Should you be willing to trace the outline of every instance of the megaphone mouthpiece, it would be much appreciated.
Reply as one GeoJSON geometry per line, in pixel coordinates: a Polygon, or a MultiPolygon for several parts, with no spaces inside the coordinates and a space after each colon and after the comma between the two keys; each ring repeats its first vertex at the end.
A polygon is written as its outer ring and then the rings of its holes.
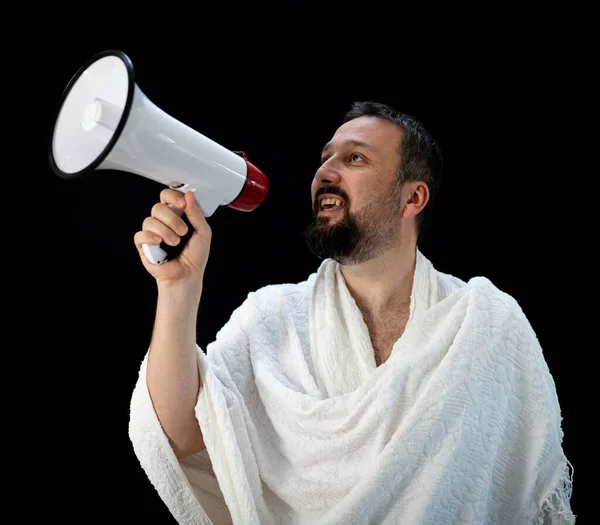
{"type": "Polygon", "coordinates": [[[241,191],[236,198],[229,203],[225,204],[226,207],[244,212],[250,212],[257,208],[264,200],[269,191],[269,182],[265,174],[249,161],[245,152],[237,152],[243,157],[246,162],[246,176],[244,184],[241,191]]]}
{"type": "MultiPolygon", "coordinates": [[[[132,61],[120,50],[108,50],[95,55],[78,70],[64,90],[51,134],[49,148],[50,164],[54,172],[62,178],[71,179],[99,170],[118,170],[136,174],[183,192],[193,191],[196,201],[206,217],[210,217],[220,205],[244,212],[253,211],[263,202],[269,191],[269,183],[265,174],[248,160],[245,152],[233,152],[169,115],[152,103],[135,83],[132,61]]],[[[159,264],[170,259],[169,247],[148,246],[144,251],[152,262],[159,264]]],[[[178,251],[184,246],[181,242],[178,251]]]]}

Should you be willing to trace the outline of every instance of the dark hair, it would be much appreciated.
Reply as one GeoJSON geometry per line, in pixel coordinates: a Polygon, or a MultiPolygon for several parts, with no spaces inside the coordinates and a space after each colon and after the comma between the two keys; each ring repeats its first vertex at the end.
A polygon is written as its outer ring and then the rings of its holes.
{"type": "Polygon", "coordinates": [[[443,157],[438,144],[426,128],[416,119],[385,104],[370,101],[354,102],[349,111],[343,116],[343,123],[362,116],[374,116],[386,119],[396,123],[404,132],[400,146],[401,162],[398,174],[399,183],[411,181],[423,181],[429,186],[430,198],[426,206],[416,218],[417,234],[421,231],[423,222],[429,215],[440,184],[443,171],[443,157]]]}

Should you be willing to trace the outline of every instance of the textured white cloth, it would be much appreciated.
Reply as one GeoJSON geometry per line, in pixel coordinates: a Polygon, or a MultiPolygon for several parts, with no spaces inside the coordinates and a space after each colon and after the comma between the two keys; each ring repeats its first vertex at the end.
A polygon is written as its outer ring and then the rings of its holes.
{"type": "Polygon", "coordinates": [[[418,250],[408,325],[388,360],[377,368],[368,330],[335,262],[327,259],[305,282],[268,286],[250,294],[206,350],[196,349],[203,386],[195,410],[208,449],[181,463],[177,461],[155,415],[145,382],[146,357],[143,361],[131,405],[130,437],[142,467],[179,524],[292,525],[417,525],[474,524],[478,525],[569,524],[576,522],[570,508],[571,466],[563,453],[560,409],[554,383],[534,332],[516,301],[481,276],[465,282],[440,272],[418,250]]]}

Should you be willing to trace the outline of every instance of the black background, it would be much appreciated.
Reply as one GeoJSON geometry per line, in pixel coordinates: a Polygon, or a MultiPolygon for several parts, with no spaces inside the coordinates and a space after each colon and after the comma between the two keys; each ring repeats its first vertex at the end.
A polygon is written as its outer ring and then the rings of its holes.
{"type": "Polygon", "coordinates": [[[578,125],[585,124],[587,104],[582,98],[580,73],[589,67],[576,43],[578,21],[519,12],[481,16],[477,25],[447,26],[443,35],[425,31],[427,19],[412,20],[378,10],[377,24],[362,11],[350,12],[343,23],[334,15],[322,21],[318,10],[303,13],[291,2],[270,13],[278,22],[251,23],[236,7],[215,17],[193,15],[194,30],[183,27],[191,14],[179,6],[177,23],[143,22],[133,17],[110,25],[101,6],[76,24],[58,23],[58,16],[40,33],[44,43],[35,50],[36,126],[41,132],[28,153],[37,185],[13,194],[17,204],[26,208],[37,229],[31,252],[19,260],[30,290],[24,339],[37,372],[34,392],[43,398],[45,410],[29,407],[35,423],[26,475],[41,476],[44,515],[80,523],[79,512],[87,512],[100,521],[124,523],[170,523],[174,522],[138,464],[128,437],[129,401],[150,338],[156,298],[154,283],[141,264],[132,239],[163,188],[148,179],[121,172],[98,172],[85,178],[65,182],[51,172],[47,158],[48,133],[62,90],[78,68],[95,53],[112,48],[126,52],[134,64],[138,86],[161,109],[231,150],[243,150],[270,179],[271,192],[259,210],[246,214],[221,208],[209,219],[213,240],[198,323],[198,343],[204,347],[250,291],[268,284],[303,280],[320,264],[303,246],[302,231],[310,218],[310,185],[323,143],[329,139],[352,101],[369,99],[385,102],[420,119],[436,135],[445,155],[446,171],[435,213],[421,249],[437,268],[465,279],[482,274],[519,301],[539,337],[556,384],[564,416],[565,450],[575,469],[574,509],[579,514],[586,461],[577,432],[580,383],[588,341],[576,306],[583,291],[578,283],[587,267],[578,236],[586,226],[577,205],[585,191],[573,162],[580,154],[578,125]],[[380,41],[363,33],[365,25],[379,33],[380,41]]]}

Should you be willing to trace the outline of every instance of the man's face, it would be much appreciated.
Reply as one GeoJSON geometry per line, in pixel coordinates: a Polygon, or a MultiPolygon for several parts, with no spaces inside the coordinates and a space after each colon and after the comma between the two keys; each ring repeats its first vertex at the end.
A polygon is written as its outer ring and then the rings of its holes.
{"type": "Polygon", "coordinates": [[[311,186],[311,194],[313,209],[313,221],[305,232],[305,239],[310,250],[320,258],[331,258],[345,264],[362,262],[377,255],[398,237],[401,218],[401,188],[397,182],[400,159],[399,147],[403,131],[392,122],[375,117],[361,117],[343,124],[324,148],[321,157],[322,163],[316,173],[311,186]]]}

